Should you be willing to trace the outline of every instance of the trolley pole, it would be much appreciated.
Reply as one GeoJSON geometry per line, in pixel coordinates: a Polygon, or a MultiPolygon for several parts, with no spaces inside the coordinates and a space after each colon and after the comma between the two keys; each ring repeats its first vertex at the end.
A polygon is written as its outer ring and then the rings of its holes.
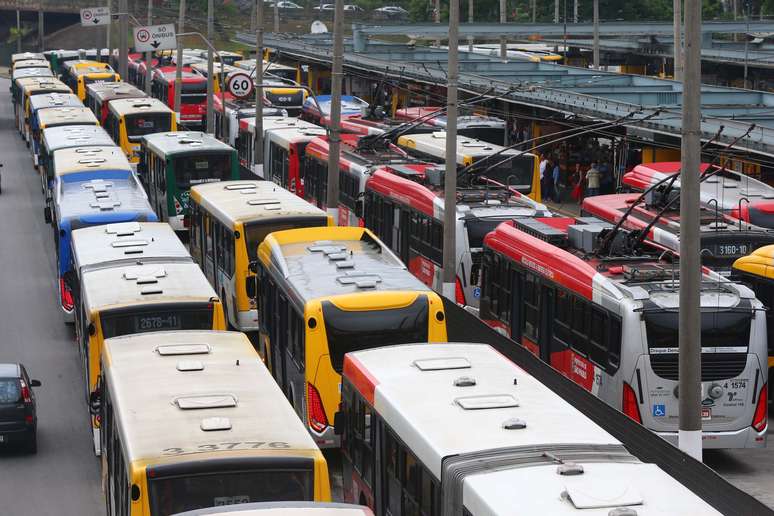
{"type": "Polygon", "coordinates": [[[459,70],[458,64],[459,0],[450,0],[449,9],[448,73],[447,102],[446,155],[444,182],[444,214],[442,294],[449,299],[455,300],[456,262],[456,194],[457,176],[456,157],[457,151],[458,83],[459,70]]]}
{"type": "Polygon", "coordinates": [[[573,7],[573,23],[577,24],[579,21],[579,2],[578,0],[574,0],[573,7]]]}
{"type": "Polygon", "coordinates": [[[333,35],[334,41],[332,67],[332,83],[331,92],[329,138],[328,174],[327,189],[327,212],[338,225],[339,177],[340,145],[340,130],[342,83],[343,41],[343,0],[335,0],[334,25],[333,35]]]}
{"type": "Polygon", "coordinates": [[[128,80],[128,13],[128,0],[120,0],[119,5],[119,74],[122,80],[128,80]]]}
{"type": "MultiPolygon", "coordinates": [[[[503,24],[507,23],[506,0],[500,0],[499,5],[500,23],[503,24]]],[[[500,36],[500,58],[505,61],[507,58],[507,45],[505,36],[500,36]]]]}
{"type": "MultiPolygon", "coordinates": [[[[176,61],[175,83],[174,94],[174,109],[179,122],[180,118],[181,92],[182,80],[183,42],[181,38],[177,38],[176,61]]],[[[184,33],[184,24],[186,5],[186,0],[179,0],[179,10],[178,33],[184,33]]]]}
{"type": "Polygon", "coordinates": [[[701,313],[700,304],[701,272],[699,234],[700,230],[699,211],[700,128],[701,56],[701,0],[685,0],[685,46],[683,78],[682,142],[680,204],[681,225],[679,311],[679,448],[698,460],[702,460],[701,386],[700,374],[701,366],[701,313]]]}
{"type": "Polygon", "coordinates": [[[254,171],[259,177],[263,177],[263,90],[262,86],[263,80],[263,43],[264,21],[264,0],[256,0],[255,14],[256,36],[255,57],[256,61],[255,72],[255,114],[255,129],[253,145],[254,149],[253,156],[253,165],[254,171]]]}
{"type": "Polygon", "coordinates": [[[674,71],[673,76],[675,81],[681,81],[683,74],[682,35],[681,24],[682,26],[681,0],[673,0],[673,36],[674,40],[673,51],[673,63],[674,71]]]}
{"type": "MultiPolygon", "coordinates": [[[[145,91],[148,96],[151,96],[152,86],[152,52],[146,52],[145,59],[146,68],[145,87],[145,91]]],[[[148,0],[147,9],[147,23],[149,26],[152,25],[153,15],[152,17],[153,5],[153,0],[148,0]]]]}
{"type": "MultiPolygon", "coordinates": [[[[214,87],[214,57],[212,49],[208,47],[207,58],[207,93],[206,116],[206,132],[210,134],[214,134],[214,107],[213,103],[214,87]]],[[[212,41],[214,37],[214,0],[208,0],[207,23],[207,36],[208,40],[212,41]]],[[[224,111],[225,116],[225,106],[223,106],[224,111]]],[[[223,64],[221,62],[221,70],[223,64]]]]}
{"type": "Polygon", "coordinates": [[[594,68],[598,70],[600,69],[600,59],[599,36],[599,0],[594,0],[593,3],[593,62],[594,68]]]}

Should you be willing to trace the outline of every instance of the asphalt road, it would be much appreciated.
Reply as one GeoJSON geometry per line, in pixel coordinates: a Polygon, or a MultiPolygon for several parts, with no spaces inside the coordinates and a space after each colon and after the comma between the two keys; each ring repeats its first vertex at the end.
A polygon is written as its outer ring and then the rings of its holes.
{"type": "Polygon", "coordinates": [[[92,450],[87,409],[83,398],[82,375],[71,329],[65,325],[55,299],[54,260],[51,231],[43,221],[43,200],[29,152],[13,126],[13,114],[8,91],[9,80],[0,80],[0,161],[3,165],[0,201],[0,361],[21,361],[33,377],[42,381],[42,387],[36,389],[39,421],[37,455],[21,454],[8,449],[0,450],[0,516],[88,516],[104,514],[104,501],[100,487],[99,463],[92,450]]]}

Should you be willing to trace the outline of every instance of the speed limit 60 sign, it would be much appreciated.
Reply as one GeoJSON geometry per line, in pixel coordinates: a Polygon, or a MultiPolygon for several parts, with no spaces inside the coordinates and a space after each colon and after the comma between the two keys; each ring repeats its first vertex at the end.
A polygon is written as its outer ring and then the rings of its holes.
{"type": "Polygon", "coordinates": [[[253,94],[254,88],[253,82],[250,76],[244,72],[234,72],[229,74],[226,80],[226,90],[236,98],[246,98],[253,94]]]}

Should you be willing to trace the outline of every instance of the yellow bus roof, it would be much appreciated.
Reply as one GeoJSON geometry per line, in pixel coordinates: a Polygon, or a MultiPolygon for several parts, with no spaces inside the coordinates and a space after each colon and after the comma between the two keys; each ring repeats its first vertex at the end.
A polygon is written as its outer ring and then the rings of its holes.
{"type": "Polygon", "coordinates": [[[117,116],[123,116],[136,114],[159,113],[174,113],[169,107],[161,101],[155,98],[149,97],[143,98],[118,99],[112,100],[109,104],[109,108],[112,113],[117,116]]]}
{"type": "Polygon", "coordinates": [[[398,257],[370,231],[364,228],[331,226],[280,231],[269,234],[259,246],[259,260],[280,280],[287,284],[290,297],[304,305],[309,301],[336,296],[380,292],[432,292],[429,288],[409,272],[398,257]]]}
{"type": "Polygon", "coordinates": [[[327,216],[325,212],[271,181],[225,181],[193,185],[190,192],[190,199],[199,205],[233,230],[236,223],[247,223],[269,219],[276,219],[317,216],[324,220],[327,216]]]}
{"type": "Polygon", "coordinates": [[[74,173],[87,171],[91,172],[101,170],[124,170],[131,171],[132,169],[123,151],[118,146],[112,147],[84,146],[60,149],[53,152],[53,170],[57,176],[74,173]]]}
{"type": "Polygon", "coordinates": [[[762,277],[774,279],[774,245],[767,245],[759,248],[748,255],[740,258],[735,261],[732,268],[734,269],[756,275],[762,277]]]}
{"type": "Polygon", "coordinates": [[[54,107],[41,109],[37,111],[39,126],[42,129],[59,125],[98,125],[98,120],[92,111],[86,107],[78,106],[69,106],[65,107],[54,107]]]}
{"type": "Polygon", "coordinates": [[[168,331],[128,335],[107,339],[104,344],[103,367],[116,416],[116,424],[129,461],[153,464],[199,460],[214,456],[229,457],[275,454],[308,457],[320,456],[319,450],[280,388],[258,356],[249,340],[243,333],[219,331],[168,331]],[[217,448],[220,443],[236,443],[236,446],[217,448]],[[170,454],[169,449],[181,449],[179,454],[170,454]],[[181,366],[190,364],[188,371],[181,366]]]}
{"type": "MultiPolygon", "coordinates": [[[[501,151],[503,155],[521,155],[525,157],[536,157],[530,153],[522,153],[515,149],[508,149],[503,151],[503,147],[495,144],[469,137],[458,135],[456,152],[458,165],[467,164],[466,160],[488,156],[501,151]]],[[[404,135],[399,137],[397,142],[400,147],[418,151],[441,159],[445,158],[445,149],[446,131],[437,131],[436,132],[404,135]]]]}
{"type": "Polygon", "coordinates": [[[50,77],[30,77],[18,80],[18,84],[25,96],[32,94],[39,93],[57,92],[64,93],[72,93],[72,90],[60,80],[50,77]]]}
{"type": "Polygon", "coordinates": [[[87,68],[92,68],[96,70],[105,70],[112,71],[112,69],[108,63],[104,63],[99,61],[89,60],[72,60],[67,62],[65,66],[72,71],[77,72],[82,69],[87,68]]]}

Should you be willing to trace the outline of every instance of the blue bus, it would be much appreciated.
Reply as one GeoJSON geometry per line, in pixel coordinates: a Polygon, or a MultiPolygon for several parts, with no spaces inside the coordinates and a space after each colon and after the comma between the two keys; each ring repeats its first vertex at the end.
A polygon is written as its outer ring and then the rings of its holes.
{"type": "Polygon", "coordinates": [[[81,170],[59,175],[55,179],[53,189],[53,205],[45,210],[46,223],[52,223],[57,261],[57,282],[59,293],[60,305],[65,315],[65,321],[69,323],[73,322],[74,302],[70,251],[71,247],[71,232],[79,228],[127,222],[154,222],[158,220],[148,201],[146,194],[136,176],[128,165],[125,169],[117,168],[108,171],[103,165],[92,171],[86,166],[81,170]]]}
{"type": "MultiPolygon", "coordinates": [[[[331,109],[331,95],[317,95],[316,98],[310,96],[305,100],[301,111],[300,118],[318,125],[327,127],[329,120],[331,109]]],[[[369,107],[369,103],[359,97],[348,95],[342,95],[341,100],[341,114],[342,120],[348,117],[358,116],[364,113],[369,107]]]]}
{"type": "Polygon", "coordinates": [[[37,169],[40,149],[41,130],[38,115],[38,111],[42,109],[58,107],[81,107],[83,105],[77,95],[70,93],[65,94],[61,93],[48,93],[50,94],[38,95],[30,98],[30,135],[28,135],[33,155],[33,163],[37,169]]]}

